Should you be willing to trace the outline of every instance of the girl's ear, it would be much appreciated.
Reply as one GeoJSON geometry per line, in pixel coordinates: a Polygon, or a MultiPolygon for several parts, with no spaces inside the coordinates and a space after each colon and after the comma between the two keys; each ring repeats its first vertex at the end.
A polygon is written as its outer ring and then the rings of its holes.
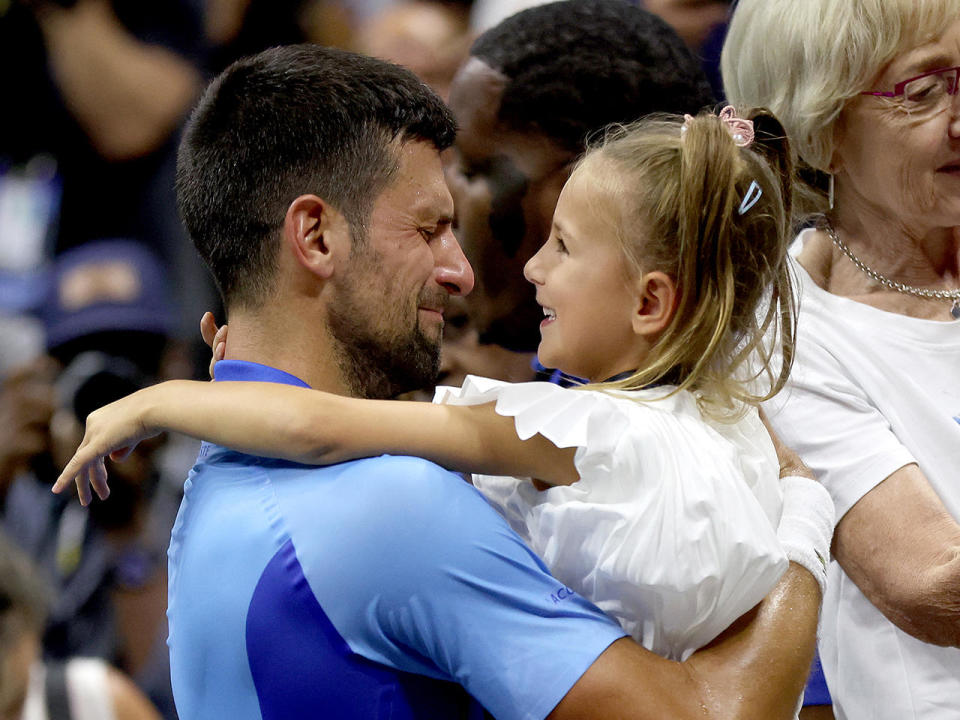
{"type": "Polygon", "coordinates": [[[348,258],[352,241],[349,224],[344,216],[330,204],[316,195],[302,195],[293,200],[288,209],[284,220],[283,231],[284,242],[299,265],[323,279],[327,279],[333,275],[337,263],[348,258]]]}
{"type": "Polygon", "coordinates": [[[674,315],[679,297],[678,289],[675,280],[669,275],[661,271],[652,271],[642,275],[637,282],[637,303],[632,321],[634,332],[638,335],[652,340],[667,328],[674,315]]]}

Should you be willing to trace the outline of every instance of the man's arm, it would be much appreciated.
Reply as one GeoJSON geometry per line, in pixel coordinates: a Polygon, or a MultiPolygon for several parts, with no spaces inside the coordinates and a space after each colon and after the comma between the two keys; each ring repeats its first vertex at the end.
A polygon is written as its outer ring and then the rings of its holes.
{"type": "Polygon", "coordinates": [[[698,651],[683,663],[672,662],[648,652],[627,637],[612,644],[575,684],[550,715],[551,720],[594,718],[682,719],[691,718],[768,720],[793,717],[813,658],[820,601],[819,585],[810,573],[792,562],[786,574],[759,606],[742,617],[710,645],[698,651]]]}

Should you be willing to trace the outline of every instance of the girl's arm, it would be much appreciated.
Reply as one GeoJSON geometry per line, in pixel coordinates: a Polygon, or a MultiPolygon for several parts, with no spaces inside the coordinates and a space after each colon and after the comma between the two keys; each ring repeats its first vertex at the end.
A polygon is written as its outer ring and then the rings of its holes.
{"type": "Polygon", "coordinates": [[[569,484],[579,479],[573,462],[575,448],[559,449],[540,434],[523,441],[517,436],[513,418],[497,415],[493,405],[455,406],[391,400],[362,400],[281,384],[249,382],[204,382],[176,380],[149,387],[89,414],[83,441],[52,489],[58,493],[75,479],[83,505],[89,503],[91,486],[103,500],[109,492],[103,460],[107,456],[122,460],[139,441],[168,429],[251,454],[321,465],[386,453],[420,456],[455,471],[537,478],[551,484],[569,484]]]}

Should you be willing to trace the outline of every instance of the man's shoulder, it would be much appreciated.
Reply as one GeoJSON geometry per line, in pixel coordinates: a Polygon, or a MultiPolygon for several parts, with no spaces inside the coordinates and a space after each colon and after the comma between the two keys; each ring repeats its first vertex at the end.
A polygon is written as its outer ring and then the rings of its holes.
{"type": "Polygon", "coordinates": [[[224,493],[233,497],[255,497],[275,510],[300,545],[323,538],[321,545],[347,535],[355,541],[358,537],[383,538],[395,534],[413,543],[419,537],[445,531],[458,536],[461,531],[480,531],[485,527],[499,532],[504,521],[463,477],[425,459],[410,456],[384,455],[325,466],[310,466],[278,460],[228,453],[209,456],[207,460],[194,468],[188,488],[188,497],[202,496],[221,504],[225,502],[224,493]],[[412,532],[419,526],[424,532],[412,532]]]}
{"type": "Polygon", "coordinates": [[[388,481],[397,485],[405,491],[416,490],[430,487],[447,489],[454,492],[465,490],[469,491],[471,487],[461,476],[442,467],[431,461],[418,457],[402,455],[382,455],[377,457],[365,458],[329,467],[338,468],[345,474],[360,475],[376,480],[388,481]]]}
{"type": "Polygon", "coordinates": [[[500,520],[500,516],[488,505],[480,493],[461,476],[419,456],[383,455],[378,457],[359,460],[330,467],[329,471],[337,474],[337,484],[355,499],[371,507],[374,513],[388,513],[395,518],[400,514],[409,521],[414,519],[432,523],[467,522],[474,523],[500,520]]]}

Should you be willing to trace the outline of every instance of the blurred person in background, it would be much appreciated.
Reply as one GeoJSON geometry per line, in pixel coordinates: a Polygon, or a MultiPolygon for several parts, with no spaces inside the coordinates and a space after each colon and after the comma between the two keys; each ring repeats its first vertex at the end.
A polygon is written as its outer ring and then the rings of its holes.
{"type": "Polygon", "coordinates": [[[461,0],[414,0],[361,2],[357,0],[204,0],[204,32],[209,48],[207,67],[211,73],[220,72],[233,61],[275,46],[309,42],[351,50],[400,64],[412,70],[444,98],[454,73],[466,54],[469,45],[468,26],[469,3],[461,0]]]}
{"type": "MultiPolygon", "coordinates": [[[[723,97],[719,65],[720,55],[733,0],[635,0],[634,4],[656,14],[670,25],[699,60],[718,99],[723,97]]],[[[482,33],[514,14],[545,3],[550,0],[475,0],[471,3],[470,28],[475,35],[482,33]]]]}
{"type": "Polygon", "coordinates": [[[723,98],[722,80],[720,70],[720,56],[733,0],[641,0],[641,5],[669,23],[701,62],[704,70],[717,98],[723,98]]]}
{"type": "Polygon", "coordinates": [[[43,642],[46,657],[57,660],[79,655],[100,657],[129,673],[167,717],[174,718],[165,639],[166,578],[165,547],[181,494],[180,478],[197,446],[182,449],[188,460],[180,462],[158,442],[149,445],[127,466],[115,467],[116,494],[99,508],[77,512],[75,506],[51,497],[45,488],[81,436],[86,415],[96,407],[171,374],[162,365],[176,320],[165,271],[157,258],[136,242],[91,242],[60,254],[55,261],[42,314],[48,355],[8,374],[0,387],[0,416],[8,421],[0,430],[0,481],[3,530],[32,557],[53,591],[43,642]],[[175,465],[165,474],[166,461],[175,465]]]}
{"type": "Polygon", "coordinates": [[[767,411],[778,433],[805,459],[834,497],[838,519],[821,623],[820,655],[837,717],[846,720],[954,720],[960,716],[960,522],[960,395],[954,378],[960,359],[960,6],[958,0],[739,0],[722,57],[728,99],[739,105],[769,107],[781,119],[802,160],[829,179],[830,199],[821,197],[821,215],[796,240],[794,251],[802,295],[796,359],[789,384],[767,411]]]}
{"type": "Polygon", "coordinates": [[[355,51],[402,65],[410,69],[446,101],[454,74],[467,55],[469,49],[468,6],[462,3],[431,0],[402,0],[384,8],[359,25],[352,46],[355,51]]]}
{"type": "Polygon", "coordinates": [[[129,678],[100,659],[73,657],[60,662],[41,662],[41,641],[47,602],[47,593],[27,558],[0,533],[0,720],[160,720],[160,716],[129,678]]]}
{"type": "MultiPolygon", "coordinates": [[[[200,87],[204,43],[200,15],[192,0],[0,0],[0,92],[5,110],[0,117],[0,295],[9,294],[11,284],[27,275],[37,276],[57,253],[92,241],[123,237],[145,244],[161,257],[177,280],[175,289],[184,308],[211,301],[215,295],[177,218],[172,187],[175,143],[179,128],[200,87]]],[[[195,322],[192,318],[178,329],[182,337],[192,339],[195,322]]]]}
{"type": "Polygon", "coordinates": [[[327,46],[346,48],[351,44],[355,27],[360,21],[357,11],[349,0],[202,0],[204,36],[209,49],[206,67],[210,74],[218,73],[235,60],[275,46],[309,42],[314,42],[327,46]]]}

